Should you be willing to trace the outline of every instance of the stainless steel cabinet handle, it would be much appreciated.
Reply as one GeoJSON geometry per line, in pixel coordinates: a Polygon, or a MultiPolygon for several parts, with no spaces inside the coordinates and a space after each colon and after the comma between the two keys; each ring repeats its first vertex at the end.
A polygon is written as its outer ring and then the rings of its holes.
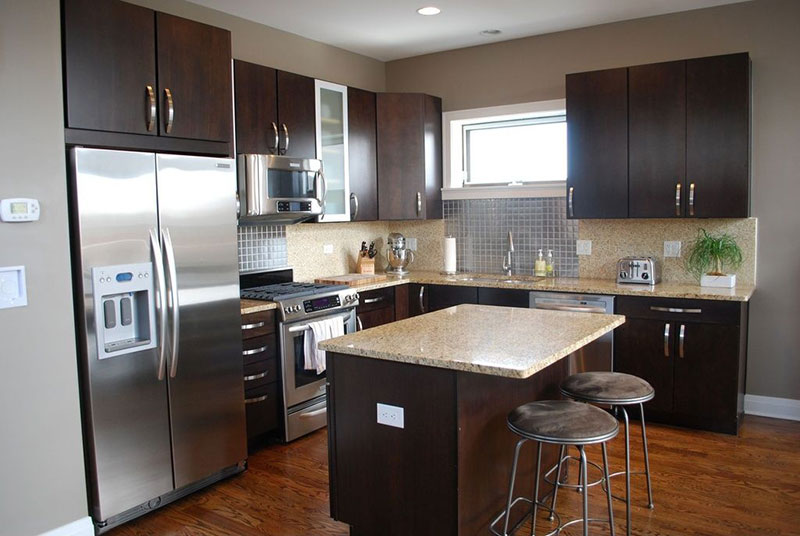
{"type": "Polygon", "coordinates": [[[650,309],[651,311],[662,312],[677,313],[700,314],[702,313],[702,309],[698,308],[676,308],[655,306],[651,306],[650,309]]]}
{"type": "Polygon", "coordinates": [[[350,195],[350,199],[352,203],[354,206],[354,210],[352,214],[351,215],[351,221],[355,221],[357,218],[358,213],[359,209],[359,203],[357,195],[355,193],[351,193],[350,195]]]}
{"type": "Polygon", "coordinates": [[[322,415],[327,413],[327,407],[306,413],[301,414],[299,417],[301,419],[307,419],[322,415]]]}
{"type": "Polygon", "coordinates": [[[685,331],[685,325],[681,324],[679,331],[679,356],[680,358],[684,358],[684,353],[685,331]]]}
{"type": "Polygon", "coordinates": [[[601,313],[605,313],[605,309],[600,307],[582,306],[572,306],[552,304],[537,304],[535,308],[538,309],[571,312],[601,313]]]}
{"type": "Polygon", "coordinates": [[[569,215],[570,217],[574,217],[573,199],[574,191],[574,187],[569,187],[568,198],[568,207],[569,215]]]}
{"type": "Polygon", "coordinates": [[[269,348],[269,344],[261,347],[253,349],[245,350],[242,353],[243,356],[248,356],[257,354],[265,352],[269,348]]]}
{"type": "Polygon", "coordinates": [[[147,96],[146,114],[146,118],[147,131],[152,132],[155,126],[156,114],[156,99],[154,90],[152,86],[148,85],[146,86],[147,96]]]}
{"type": "Polygon", "coordinates": [[[261,373],[252,375],[244,376],[244,381],[248,382],[250,381],[254,381],[260,379],[261,379],[267,376],[269,371],[268,370],[261,373]]]}
{"type": "Polygon", "coordinates": [[[689,191],[689,215],[694,217],[695,213],[695,183],[691,183],[689,191]]]}
{"type": "Polygon", "coordinates": [[[675,210],[676,216],[681,216],[681,190],[682,186],[680,182],[676,183],[675,200],[675,210]]]}
{"type": "Polygon", "coordinates": [[[357,331],[363,331],[363,325],[361,319],[357,315],[356,319],[357,323],[357,331]]]}
{"type": "Polygon", "coordinates": [[[167,297],[163,259],[163,254],[155,228],[150,230],[150,239],[153,258],[154,272],[154,277],[156,284],[156,300],[158,319],[158,353],[159,357],[158,362],[157,377],[160,382],[164,377],[167,348],[167,297]]]}
{"type": "Polygon", "coordinates": [[[423,284],[420,288],[419,297],[419,305],[421,313],[425,313],[424,301],[424,297],[425,287],[423,284]]]}
{"type": "Polygon", "coordinates": [[[173,98],[171,92],[169,88],[165,88],[164,92],[166,104],[165,108],[166,108],[165,133],[171,133],[173,127],[174,119],[174,103],[173,98]]]}
{"type": "Polygon", "coordinates": [[[417,215],[420,215],[422,210],[422,197],[420,192],[416,192],[416,211],[417,215]]]}
{"type": "Polygon", "coordinates": [[[289,145],[289,131],[287,125],[284,123],[281,124],[284,134],[284,139],[285,141],[283,149],[279,151],[280,154],[284,154],[288,151],[289,145]]]}
{"type": "Polygon", "coordinates": [[[384,300],[386,298],[383,296],[378,296],[380,297],[372,298],[368,298],[364,299],[363,303],[366,304],[370,304],[379,302],[384,300]]]}
{"type": "Polygon", "coordinates": [[[670,335],[670,324],[665,322],[664,335],[664,356],[668,358],[670,355],[670,347],[669,343],[670,335]]]}
{"type": "Polygon", "coordinates": [[[271,122],[271,125],[273,129],[274,135],[274,147],[272,150],[276,153],[278,153],[280,149],[279,144],[280,146],[280,140],[278,128],[277,124],[275,122],[271,122]]]}
{"type": "Polygon", "coordinates": [[[260,328],[265,326],[265,321],[262,321],[254,323],[241,325],[241,329],[244,331],[256,329],[260,328]]]}
{"type": "Polygon", "coordinates": [[[260,402],[264,401],[268,399],[268,395],[265,395],[254,398],[246,398],[244,402],[246,403],[244,404],[251,404],[260,402]]]}
{"type": "Polygon", "coordinates": [[[169,290],[167,302],[172,314],[171,353],[170,376],[172,378],[176,377],[179,356],[180,320],[179,296],[177,282],[177,271],[175,262],[174,251],[169,230],[166,228],[162,230],[162,238],[164,246],[166,262],[165,266],[168,277],[168,281],[167,286],[169,290]]]}

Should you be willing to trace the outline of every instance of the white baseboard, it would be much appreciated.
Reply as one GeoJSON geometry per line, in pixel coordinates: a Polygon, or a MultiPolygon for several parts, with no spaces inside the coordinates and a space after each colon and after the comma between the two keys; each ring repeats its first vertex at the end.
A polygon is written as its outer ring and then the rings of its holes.
{"type": "Polygon", "coordinates": [[[755,415],[789,420],[800,421],[800,400],[746,394],[744,398],[744,410],[745,414],[755,415]]]}
{"type": "Polygon", "coordinates": [[[95,536],[94,527],[91,518],[87,516],[57,528],[41,534],[40,536],[95,536]]]}

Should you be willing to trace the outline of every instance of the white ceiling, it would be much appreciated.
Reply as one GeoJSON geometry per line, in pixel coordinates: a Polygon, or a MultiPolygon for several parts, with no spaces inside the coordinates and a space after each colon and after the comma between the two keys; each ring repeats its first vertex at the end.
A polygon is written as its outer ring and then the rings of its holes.
{"type": "Polygon", "coordinates": [[[253,21],[384,61],[435,52],[618,21],[747,1],[743,0],[190,0],[195,3],[253,21]],[[428,5],[438,6],[443,11],[437,16],[420,16],[415,9],[428,5]],[[503,34],[496,36],[484,36],[479,33],[486,29],[501,29],[503,34]]]}

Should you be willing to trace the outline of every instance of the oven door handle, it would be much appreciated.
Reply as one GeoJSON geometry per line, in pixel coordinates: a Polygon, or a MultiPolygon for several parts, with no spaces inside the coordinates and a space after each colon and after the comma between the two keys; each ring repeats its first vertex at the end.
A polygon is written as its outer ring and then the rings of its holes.
{"type": "Polygon", "coordinates": [[[327,407],[325,407],[320,409],[305,413],[300,414],[299,418],[302,419],[307,419],[322,415],[327,413],[327,407]]]}
{"type": "MultiPolygon", "coordinates": [[[[294,333],[306,331],[311,329],[310,324],[304,324],[302,325],[289,327],[288,330],[289,333],[294,333]]],[[[341,314],[329,317],[327,318],[341,318],[346,320],[350,317],[352,313],[344,313],[346,314],[341,314]]]]}

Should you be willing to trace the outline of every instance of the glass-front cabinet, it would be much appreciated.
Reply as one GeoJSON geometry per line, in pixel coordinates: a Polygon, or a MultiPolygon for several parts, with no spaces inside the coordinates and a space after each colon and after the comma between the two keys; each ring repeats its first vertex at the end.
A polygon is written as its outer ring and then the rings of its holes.
{"type": "Polygon", "coordinates": [[[320,222],[350,221],[350,196],[348,150],[348,109],[347,86],[316,80],[315,86],[317,157],[322,160],[326,187],[324,210],[323,215],[318,218],[320,222]]]}

